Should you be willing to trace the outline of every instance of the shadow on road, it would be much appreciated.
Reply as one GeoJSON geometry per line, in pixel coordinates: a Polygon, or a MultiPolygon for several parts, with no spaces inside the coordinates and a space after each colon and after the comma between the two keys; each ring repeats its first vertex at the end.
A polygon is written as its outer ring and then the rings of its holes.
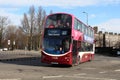
{"type": "Polygon", "coordinates": [[[51,67],[62,68],[66,68],[71,66],[65,65],[53,65],[49,64],[41,63],[41,57],[25,57],[27,58],[22,58],[10,59],[0,60],[0,62],[10,64],[24,65],[29,66],[37,66],[40,67],[38,66],[47,67],[51,67]]]}
{"type": "Polygon", "coordinates": [[[21,65],[34,66],[44,66],[49,67],[50,65],[42,63],[41,62],[41,58],[39,57],[26,57],[24,58],[20,58],[12,59],[8,59],[0,60],[0,62],[4,63],[13,64],[21,65]]]}

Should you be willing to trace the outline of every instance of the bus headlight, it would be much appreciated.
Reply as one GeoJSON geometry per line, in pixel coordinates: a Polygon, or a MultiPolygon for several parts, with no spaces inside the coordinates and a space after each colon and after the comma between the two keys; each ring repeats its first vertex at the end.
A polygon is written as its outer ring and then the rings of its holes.
{"type": "Polygon", "coordinates": [[[69,57],[65,57],[65,60],[68,61],[69,61],[69,57]]]}

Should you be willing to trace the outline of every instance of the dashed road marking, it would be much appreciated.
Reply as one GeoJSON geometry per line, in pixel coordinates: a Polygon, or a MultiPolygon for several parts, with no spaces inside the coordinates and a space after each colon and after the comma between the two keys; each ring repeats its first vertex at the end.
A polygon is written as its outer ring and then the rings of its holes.
{"type": "Polygon", "coordinates": [[[88,75],[85,73],[81,73],[79,74],[73,74],[76,76],[88,75]]]}
{"type": "Polygon", "coordinates": [[[107,73],[107,71],[101,71],[103,72],[98,72],[102,74],[103,73],[107,73]]]}
{"type": "Polygon", "coordinates": [[[86,77],[80,76],[64,76],[67,77],[78,78],[82,79],[91,80],[118,80],[116,79],[104,78],[100,78],[92,77],[88,77],[84,76],[86,77]]]}
{"type": "MultiPolygon", "coordinates": [[[[81,76],[79,75],[81,74],[76,74],[72,76],[68,75],[64,76],[66,75],[62,75],[50,76],[45,76],[41,77],[44,79],[57,78],[64,78],[62,77],[66,78],[64,77],[69,78],[76,78],[89,80],[118,80],[116,79],[104,78],[93,77],[81,76]]],[[[85,73],[85,75],[86,75],[86,74],[85,73]]]]}
{"type": "Polygon", "coordinates": [[[83,69],[93,70],[97,68],[91,68],[87,67],[89,68],[85,68],[83,69]]]}
{"type": "Polygon", "coordinates": [[[116,70],[113,71],[120,72],[120,69],[118,69],[116,70]]]}
{"type": "Polygon", "coordinates": [[[49,78],[59,78],[64,76],[62,75],[58,75],[54,76],[45,76],[41,77],[44,79],[49,78]]]}
{"type": "Polygon", "coordinates": [[[21,80],[21,78],[15,78],[17,79],[13,78],[15,79],[0,79],[1,80],[21,80]]]}

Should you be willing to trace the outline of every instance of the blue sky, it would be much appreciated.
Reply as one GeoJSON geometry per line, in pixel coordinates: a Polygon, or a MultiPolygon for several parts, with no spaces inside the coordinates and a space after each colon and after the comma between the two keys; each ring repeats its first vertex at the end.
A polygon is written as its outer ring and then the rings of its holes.
{"type": "Polygon", "coordinates": [[[109,32],[120,33],[120,0],[18,0],[0,0],[0,16],[6,16],[11,20],[11,24],[18,25],[20,25],[20,22],[23,16],[23,13],[27,13],[29,9],[29,7],[33,5],[37,8],[40,6],[49,14],[51,10],[54,12],[64,12],[69,13],[74,15],[83,22],[86,23],[86,15],[82,12],[87,12],[88,14],[88,24],[92,26],[99,26],[99,30],[107,31],[109,32]]]}

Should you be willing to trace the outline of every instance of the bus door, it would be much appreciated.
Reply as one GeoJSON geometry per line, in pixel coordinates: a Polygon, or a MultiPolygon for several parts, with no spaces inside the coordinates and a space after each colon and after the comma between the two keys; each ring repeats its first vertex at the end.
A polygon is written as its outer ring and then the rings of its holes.
{"type": "Polygon", "coordinates": [[[73,40],[72,53],[72,63],[75,64],[76,64],[78,52],[77,45],[77,41],[73,40]]]}

